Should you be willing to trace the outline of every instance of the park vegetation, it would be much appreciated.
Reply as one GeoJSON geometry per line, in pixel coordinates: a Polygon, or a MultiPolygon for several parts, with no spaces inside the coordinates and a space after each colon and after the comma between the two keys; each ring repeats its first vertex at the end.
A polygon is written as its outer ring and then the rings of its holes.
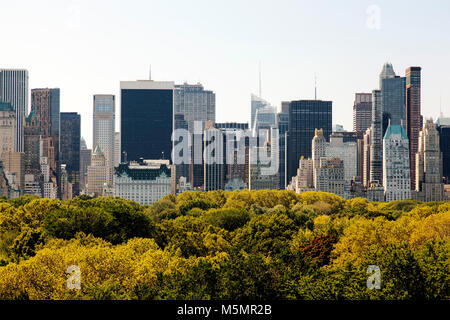
{"type": "Polygon", "coordinates": [[[94,198],[82,196],[66,201],[43,199],[27,196],[11,200],[0,199],[0,299],[305,299],[309,300],[376,299],[450,299],[450,202],[421,202],[410,200],[374,203],[361,198],[346,200],[335,195],[321,192],[306,192],[299,195],[289,191],[262,190],[258,191],[237,191],[185,192],[177,196],[169,195],[148,207],[116,197],[94,198]],[[381,289],[369,289],[367,267],[377,265],[381,272],[381,289]],[[80,289],[71,289],[67,284],[67,268],[74,264],[80,269],[80,289]]]}

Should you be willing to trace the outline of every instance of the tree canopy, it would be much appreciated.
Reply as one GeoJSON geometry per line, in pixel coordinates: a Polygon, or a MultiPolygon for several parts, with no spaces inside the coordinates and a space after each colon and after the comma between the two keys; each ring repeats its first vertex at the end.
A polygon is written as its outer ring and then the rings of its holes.
{"type": "Polygon", "coordinates": [[[346,200],[333,194],[318,192],[294,193],[290,191],[263,190],[259,191],[237,191],[185,192],[177,196],[169,195],[147,207],[116,197],[94,198],[83,196],[64,201],[44,199],[28,196],[0,202],[0,299],[450,299],[450,202],[423,203],[411,200],[378,203],[359,198],[346,200]],[[378,266],[381,273],[381,289],[367,288],[368,266],[378,266]],[[67,287],[69,266],[76,266],[80,273],[80,289],[67,287]]]}

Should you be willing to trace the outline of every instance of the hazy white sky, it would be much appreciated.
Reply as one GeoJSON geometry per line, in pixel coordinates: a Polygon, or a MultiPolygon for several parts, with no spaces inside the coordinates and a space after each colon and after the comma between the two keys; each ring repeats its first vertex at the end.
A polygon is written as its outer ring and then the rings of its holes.
{"type": "Polygon", "coordinates": [[[177,1],[133,0],[46,1],[0,0],[0,68],[27,68],[30,73],[30,88],[45,87],[61,87],[61,111],[74,111],[82,114],[82,133],[90,147],[92,142],[92,95],[98,93],[111,93],[117,96],[117,131],[120,107],[119,84],[121,80],[148,79],[149,64],[152,64],[152,79],[194,83],[199,81],[207,88],[216,92],[217,121],[250,121],[250,93],[258,93],[258,63],[262,63],[262,97],[278,107],[283,100],[309,99],[314,97],[314,74],[318,77],[318,98],[333,101],[333,123],[343,124],[347,130],[352,130],[352,107],[355,92],[369,92],[378,87],[378,76],[384,61],[392,62],[396,73],[403,76],[406,68],[411,65],[422,65],[422,109],[425,117],[437,117],[441,108],[450,117],[450,93],[448,88],[450,71],[450,1],[428,1],[408,0],[384,1],[372,0],[325,1],[181,0],[177,1]],[[379,19],[372,13],[380,11],[379,19]]]}

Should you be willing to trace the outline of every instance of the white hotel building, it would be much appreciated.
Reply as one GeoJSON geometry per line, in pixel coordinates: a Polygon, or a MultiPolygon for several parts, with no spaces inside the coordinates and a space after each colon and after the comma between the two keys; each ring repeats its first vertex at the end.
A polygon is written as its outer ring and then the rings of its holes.
{"type": "Polygon", "coordinates": [[[114,195],[129,200],[134,201],[142,205],[149,205],[157,201],[166,195],[171,194],[171,169],[169,164],[169,160],[142,160],[138,162],[122,163],[116,168],[114,176],[114,195]]]}

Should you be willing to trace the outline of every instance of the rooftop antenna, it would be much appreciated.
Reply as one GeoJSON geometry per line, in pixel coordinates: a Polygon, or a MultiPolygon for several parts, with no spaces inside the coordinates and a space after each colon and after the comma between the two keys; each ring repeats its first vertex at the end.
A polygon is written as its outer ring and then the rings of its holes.
{"type": "Polygon", "coordinates": [[[261,62],[259,62],[259,97],[262,98],[262,94],[261,83],[261,62]]]}
{"type": "Polygon", "coordinates": [[[317,100],[317,77],[315,73],[315,100],[317,100]]]}
{"type": "Polygon", "coordinates": [[[151,73],[151,65],[150,63],[149,70],[149,80],[152,80],[151,73]]]}

